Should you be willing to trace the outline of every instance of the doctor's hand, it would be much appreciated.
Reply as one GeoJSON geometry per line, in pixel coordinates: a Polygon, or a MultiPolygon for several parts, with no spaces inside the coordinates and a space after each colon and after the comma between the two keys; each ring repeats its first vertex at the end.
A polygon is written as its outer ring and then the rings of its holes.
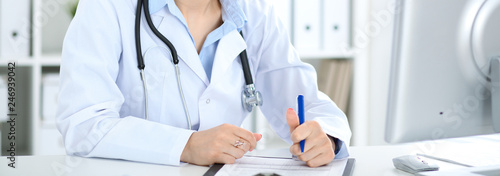
{"type": "Polygon", "coordinates": [[[222,163],[226,164],[235,162],[235,159],[241,158],[246,152],[255,149],[257,141],[258,141],[262,138],[262,134],[253,133],[247,130],[230,124],[223,124],[216,127],[206,130],[193,133],[187,143],[181,155],[181,161],[199,165],[210,165],[216,163],[222,163]]]}
{"type": "Polygon", "coordinates": [[[335,155],[334,151],[335,149],[335,145],[333,142],[322,129],[318,122],[314,121],[307,121],[300,125],[298,117],[295,111],[291,108],[288,108],[286,116],[288,125],[289,125],[291,136],[291,140],[293,144],[290,148],[290,152],[295,155],[301,160],[306,162],[309,167],[316,167],[324,165],[330,163],[334,159],[335,155]],[[300,141],[305,139],[304,153],[301,152],[300,141]]]}

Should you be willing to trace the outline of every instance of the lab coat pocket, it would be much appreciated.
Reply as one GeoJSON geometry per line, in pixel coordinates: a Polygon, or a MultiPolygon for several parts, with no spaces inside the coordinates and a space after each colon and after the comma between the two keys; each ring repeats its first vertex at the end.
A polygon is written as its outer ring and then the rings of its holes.
{"type": "Polygon", "coordinates": [[[145,68],[145,73],[147,85],[148,103],[148,111],[149,119],[157,122],[161,122],[161,118],[162,112],[163,102],[162,98],[165,91],[165,80],[172,78],[172,75],[174,75],[174,68],[173,64],[171,60],[171,55],[169,50],[161,46],[155,46],[149,48],[145,51],[143,56],[146,67],[145,68]]]}

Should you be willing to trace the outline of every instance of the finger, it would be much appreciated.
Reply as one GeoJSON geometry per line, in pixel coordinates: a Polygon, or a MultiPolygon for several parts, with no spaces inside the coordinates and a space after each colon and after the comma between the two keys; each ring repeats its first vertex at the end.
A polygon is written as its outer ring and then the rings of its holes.
{"type": "Polygon", "coordinates": [[[237,158],[241,158],[246,152],[246,151],[241,149],[238,147],[230,147],[230,148],[224,151],[224,153],[228,154],[237,159],[237,158]]]}
{"type": "Polygon", "coordinates": [[[217,155],[219,156],[215,158],[215,163],[228,164],[232,164],[234,163],[236,158],[235,158],[232,156],[226,153],[221,153],[223,154],[217,155]]]}
{"type": "Polygon", "coordinates": [[[228,136],[230,137],[226,137],[225,143],[229,144],[223,146],[226,147],[230,146],[232,148],[236,148],[240,150],[245,153],[250,150],[250,143],[248,141],[241,138],[232,134],[228,136]],[[236,145],[238,142],[243,143],[242,145],[236,145]]]}
{"type": "Polygon", "coordinates": [[[235,147],[244,152],[245,153],[250,150],[251,150],[250,145],[250,143],[248,141],[241,139],[239,141],[243,142],[243,145],[238,146],[234,146],[234,145],[233,143],[233,147],[235,147]]]}
{"type": "Polygon", "coordinates": [[[298,125],[299,127],[299,120],[297,115],[295,111],[291,108],[290,107],[287,111],[286,115],[286,119],[289,126],[290,133],[292,133],[295,129],[298,125]]]}
{"type": "Polygon", "coordinates": [[[321,147],[314,147],[310,149],[311,150],[305,151],[301,155],[297,155],[300,160],[304,161],[308,162],[307,161],[311,160],[319,155],[323,152],[321,147]]]}
{"type": "Polygon", "coordinates": [[[306,152],[310,150],[315,147],[328,146],[331,148],[332,146],[329,138],[325,135],[310,135],[310,136],[306,138],[304,146],[304,152],[306,152]]]}
{"type": "Polygon", "coordinates": [[[256,141],[257,142],[252,132],[249,131],[239,127],[235,127],[237,128],[234,130],[233,129],[233,134],[240,138],[244,140],[249,144],[250,144],[250,149],[248,150],[252,150],[255,149],[256,145],[256,141]]]}
{"type": "Polygon", "coordinates": [[[239,141],[243,143],[243,145],[235,146],[235,144],[237,143],[233,142],[233,146],[241,149],[245,151],[245,152],[253,150],[252,147],[252,146],[251,142],[245,139],[238,137],[240,136],[235,136],[236,138],[240,138],[236,141],[239,141]]]}
{"type": "Polygon", "coordinates": [[[308,161],[305,163],[310,167],[317,167],[322,166],[328,164],[334,159],[335,155],[333,152],[331,153],[323,153],[308,161]]]}
{"type": "Polygon", "coordinates": [[[256,141],[260,141],[262,137],[262,134],[254,133],[253,132],[254,138],[255,136],[256,141]]]}
{"type": "Polygon", "coordinates": [[[301,155],[302,153],[300,148],[300,144],[298,143],[293,144],[290,148],[290,153],[297,156],[301,155]]]}
{"type": "Polygon", "coordinates": [[[294,143],[300,142],[302,140],[307,139],[311,136],[315,136],[313,135],[312,135],[316,129],[308,123],[309,121],[305,123],[296,127],[294,131],[292,132],[291,133],[291,141],[294,143]]]}

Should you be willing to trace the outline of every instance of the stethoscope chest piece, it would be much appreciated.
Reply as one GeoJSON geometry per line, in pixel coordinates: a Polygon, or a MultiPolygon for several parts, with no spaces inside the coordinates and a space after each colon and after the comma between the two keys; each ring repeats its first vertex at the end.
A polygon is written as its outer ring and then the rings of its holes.
{"type": "Polygon", "coordinates": [[[260,92],[255,90],[255,86],[252,84],[248,85],[246,85],[245,88],[242,93],[242,101],[244,109],[246,109],[250,112],[251,112],[254,106],[262,106],[263,102],[262,100],[262,96],[260,92]]]}

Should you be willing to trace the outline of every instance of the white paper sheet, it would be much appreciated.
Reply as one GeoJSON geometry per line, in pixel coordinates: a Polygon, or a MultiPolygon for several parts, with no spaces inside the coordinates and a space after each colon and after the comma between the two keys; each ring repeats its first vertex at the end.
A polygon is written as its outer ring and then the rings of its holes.
{"type": "Polygon", "coordinates": [[[348,159],[336,160],[332,161],[330,164],[323,166],[315,168],[308,167],[303,161],[298,161],[293,159],[279,158],[267,158],[259,157],[243,156],[245,157],[236,160],[234,164],[226,164],[217,172],[216,176],[229,176],[233,175],[244,176],[252,176],[256,175],[260,173],[271,174],[273,173],[284,176],[299,176],[308,175],[321,176],[342,175],[348,159]]]}

